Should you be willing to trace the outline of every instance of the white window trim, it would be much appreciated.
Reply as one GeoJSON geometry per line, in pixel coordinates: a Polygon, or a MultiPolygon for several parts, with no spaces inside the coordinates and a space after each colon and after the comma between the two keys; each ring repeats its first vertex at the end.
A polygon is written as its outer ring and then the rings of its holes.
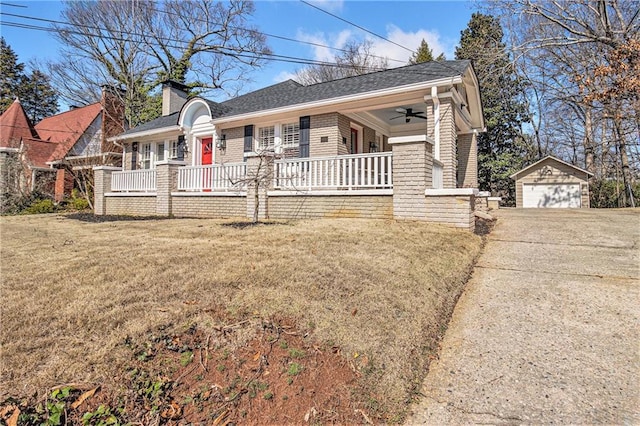
{"type": "Polygon", "coordinates": [[[256,130],[253,138],[254,148],[253,152],[258,153],[266,151],[273,151],[276,153],[282,153],[284,149],[299,148],[300,136],[299,121],[291,120],[293,121],[281,121],[256,125],[256,130]],[[298,141],[294,144],[284,144],[284,134],[283,127],[289,125],[294,125],[298,126],[298,141]],[[267,128],[273,128],[273,146],[261,146],[261,139],[260,130],[267,128]]]}
{"type": "Polygon", "coordinates": [[[139,153],[140,159],[139,161],[140,165],[140,169],[149,170],[155,168],[154,151],[155,143],[149,142],[141,143],[139,147],[139,153]],[[145,158],[146,147],[150,148],[148,149],[149,158],[145,158]],[[146,169],[145,164],[148,160],[150,166],[146,169]]]}
{"type": "Polygon", "coordinates": [[[255,144],[257,152],[267,151],[275,148],[276,139],[275,137],[278,126],[275,124],[271,125],[264,125],[257,128],[257,134],[254,138],[256,143],[255,144]],[[265,146],[262,145],[262,139],[261,130],[271,128],[273,129],[274,137],[273,146],[268,144],[265,146]]]}
{"type": "Polygon", "coordinates": [[[297,126],[297,131],[298,139],[296,143],[292,144],[285,144],[284,141],[284,136],[285,132],[283,130],[282,133],[282,147],[286,149],[287,148],[295,148],[299,147],[300,141],[300,132],[299,121],[297,122],[291,122],[283,123],[279,125],[279,128],[282,129],[286,126],[297,126]]]}

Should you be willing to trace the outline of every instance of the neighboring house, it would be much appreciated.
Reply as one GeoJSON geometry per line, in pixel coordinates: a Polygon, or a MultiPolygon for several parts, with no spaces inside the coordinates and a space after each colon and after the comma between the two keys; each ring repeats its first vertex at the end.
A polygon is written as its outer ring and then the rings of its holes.
{"type": "Polygon", "coordinates": [[[594,174],[572,165],[552,156],[548,156],[512,175],[511,178],[516,181],[516,207],[531,208],[589,208],[589,178],[594,174]]]}
{"type": "Polygon", "coordinates": [[[96,214],[158,214],[211,217],[248,216],[255,206],[253,194],[262,191],[259,197],[261,217],[281,218],[302,217],[369,217],[432,220],[463,227],[473,226],[473,206],[477,192],[477,159],[476,135],[485,129],[477,79],[469,61],[443,61],[418,64],[307,86],[290,80],[219,103],[198,97],[187,100],[184,86],[170,81],[163,84],[163,116],[111,138],[123,149],[123,171],[101,168],[95,184],[103,190],[102,196],[96,191],[96,214]],[[253,177],[258,169],[268,177],[257,190],[253,177]]]}
{"type": "Polygon", "coordinates": [[[115,150],[106,138],[124,131],[124,112],[122,104],[109,88],[104,87],[101,101],[84,107],[73,107],[68,111],[44,119],[34,126],[28,118],[18,98],[0,117],[0,187],[2,193],[18,191],[25,194],[36,190],[54,196],[57,202],[70,194],[74,184],[72,169],[89,169],[100,164],[121,165],[121,153],[115,150]]]}

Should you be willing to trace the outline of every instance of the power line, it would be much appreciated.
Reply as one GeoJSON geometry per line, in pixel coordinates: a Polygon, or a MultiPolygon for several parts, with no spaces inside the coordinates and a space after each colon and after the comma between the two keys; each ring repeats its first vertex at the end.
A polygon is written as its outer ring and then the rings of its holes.
{"type": "MultiPolygon", "coordinates": [[[[253,52],[224,47],[217,47],[215,52],[229,56],[237,56],[252,59],[262,59],[264,55],[269,57],[274,61],[306,65],[312,65],[327,66],[339,68],[348,68],[350,65],[339,64],[332,62],[267,53],[257,54],[247,54],[253,52]],[[228,52],[220,50],[225,48],[228,52]]],[[[5,26],[50,32],[63,32],[80,35],[87,35],[84,33],[64,28],[46,27],[17,22],[2,22],[5,26]]],[[[50,23],[57,24],[80,27],[100,31],[107,31],[103,28],[86,25],[76,24],[72,24],[68,22],[8,13],[4,12],[0,12],[1,15],[33,20],[50,23]]],[[[101,33],[100,38],[117,41],[132,42],[130,39],[119,37],[103,35],[101,33]]],[[[183,40],[164,38],[157,38],[160,40],[181,43],[187,43],[183,40]]],[[[126,35],[143,37],[143,34],[125,31],[120,32],[126,35]]],[[[145,41],[146,44],[162,47],[162,44],[145,41]]],[[[181,49],[185,46],[171,45],[164,45],[167,47],[181,49]]],[[[366,69],[373,71],[381,70],[382,68],[366,67],[366,69]]],[[[214,50],[209,51],[214,52],[214,50]]]]}
{"type": "Polygon", "coordinates": [[[303,3],[322,12],[342,21],[359,29],[397,46],[408,51],[412,53],[416,53],[415,51],[386,38],[363,27],[325,10],[304,0],[299,0],[303,3]]]}
{"type": "MultiPolygon", "coordinates": [[[[325,48],[345,53],[349,53],[348,49],[344,49],[330,46],[319,43],[301,40],[296,39],[278,35],[271,34],[247,28],[235,26],[228,26],[230,28],[248,31],[253,33],[260,34],[265,36],[298,43],[310,45],[312,46],[325,48]]],[[[375,55],[369,55],[372,57],[380,59],[385,59],[396,62],[406,63],[406,61],[375,55]]],[[[168,14],[176,16],[180,16],[178,13],[160,9],[152,8],[152,10],[162,13],[168,14]]],[[[202,22],[207,23],[208,21],[201,19],[192,19],[196,22],[202,22]]]]}
{"type": "Polygon", "coordinates": [[[17,4],[9,3],[0,2],[1,7],[2,6],[6,6],[20,8],[27,8],[27,6],[25,5],[21,5],[17,4]]]}

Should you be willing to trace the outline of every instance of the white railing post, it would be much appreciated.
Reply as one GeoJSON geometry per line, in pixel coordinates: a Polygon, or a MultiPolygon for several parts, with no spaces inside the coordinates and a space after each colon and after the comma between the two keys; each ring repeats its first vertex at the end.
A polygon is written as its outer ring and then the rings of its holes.
{"type": "Polygon", "coordinates": [[[274,171],[274,189],[281,189],[308,190],[329,189],[344,189],[351,190],[374,189],[392,189],[392,183],[391,175],[392,169],[392,153],[388,152],[378,153],[347,155],[330,157],[295,159],[286,159],[276,160],[274,171]]]}
{"type": "Polygon", "coordinates": [[[111,190],[115,192],[152,192],[156,191],[156,184],[157,174],[155,169],[149,169],[145,170],[121,171],[112,173],[111,190]]]}
{"type": "Polygon", "coordinates": [[[246,186],[246,163],[229,163],[220,165],[210,165],[183,167],[178,172],[178,191],[204,192],[218,191],[243,190],[246,186]]]}

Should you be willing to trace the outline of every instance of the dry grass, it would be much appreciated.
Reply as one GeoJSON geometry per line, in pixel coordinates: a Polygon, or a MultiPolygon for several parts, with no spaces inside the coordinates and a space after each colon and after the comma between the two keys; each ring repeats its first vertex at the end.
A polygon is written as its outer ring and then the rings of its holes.
{"type": "Polygon", "coordinates": [[[356,220],[322,220],[263,225],[238,229],[213,220],[164,220],[87,223],[61,216],[1,217],[1,275],[0,400],[7,396],[21,396],[61,383],[84,381],[106,383],[131,355],[123,343],[128,335],[136,339],[159,327],[186,328],[194,322],[207,326],[207,307],[222,304],[231,312],[254,312],[264,316],[279,314],[292,316],[318,340],[341,346],[344,355],[367,361],[363,379],[385,409],[398,410],[423,378],[429,355],[481,246],[479,236],[424,223],[356,220]]]}

